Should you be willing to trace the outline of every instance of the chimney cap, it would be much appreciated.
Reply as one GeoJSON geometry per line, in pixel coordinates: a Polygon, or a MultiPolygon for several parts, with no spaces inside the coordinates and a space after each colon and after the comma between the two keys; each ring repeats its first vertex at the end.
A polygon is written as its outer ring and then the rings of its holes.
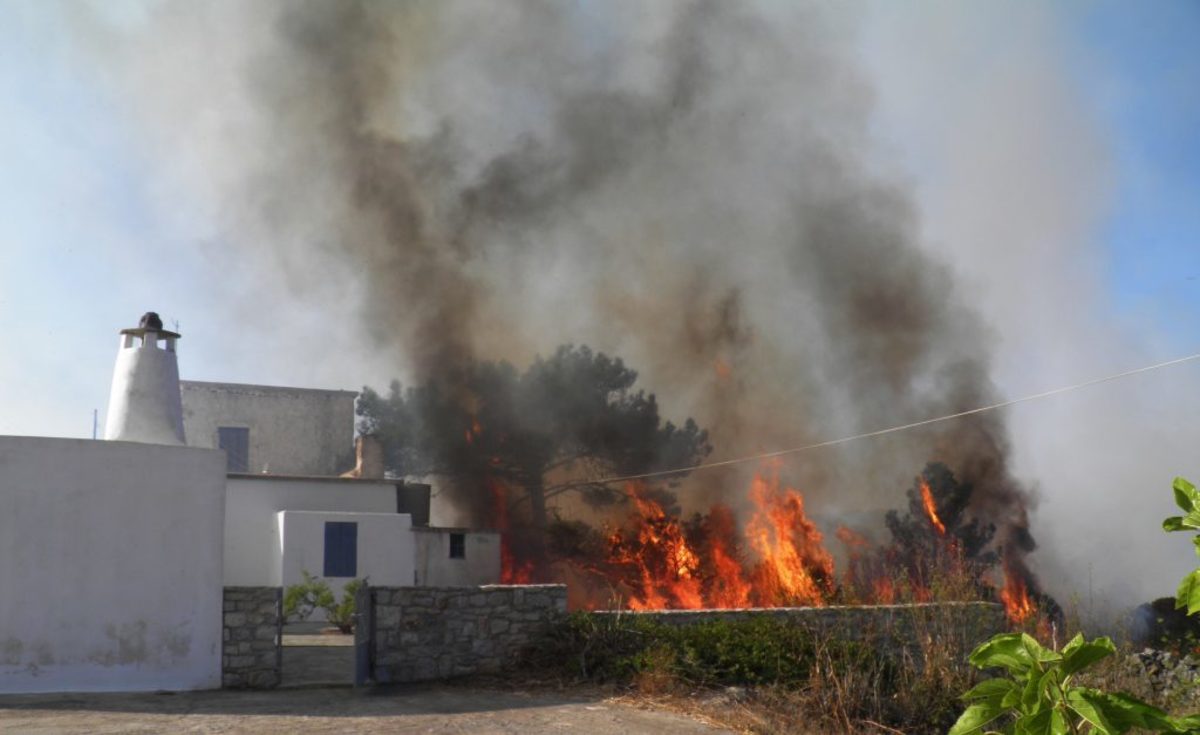
{"type": "Polygon", "coordinates": [[[148,311],[140,318],[138,328],[121,329],[120,334],[128,334],[140,337],[144,337],[147,332],[153,332],[164,338],[174,338],[178,339],[182,336],[177,333],[164,330],[162,320],[156,312],[148,311]]]}
{"type": "Polygon", "coordinates": [[[162,331],[163,324],[161,319],[157,313],[152,311],[148,311],[142,315],[139,321],[139,328],[150,329],[157,331],[162,331]]]}

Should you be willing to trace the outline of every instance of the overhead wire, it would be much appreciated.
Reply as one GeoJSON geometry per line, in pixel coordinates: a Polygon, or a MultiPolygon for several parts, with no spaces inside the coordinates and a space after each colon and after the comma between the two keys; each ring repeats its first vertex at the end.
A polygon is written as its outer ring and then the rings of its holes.
{"type": "Polygon", "coordinates": [[[838,445],[869,438],[882,436],[1021,404],[1120,379],[1200,359],[1200,352],[1186,356],[1016,398],[949,414],[801,446],[676,468],[569,483],[557,486],[555,490],[559,492],[577,487],[612,484],[692,473],[701,470],[711,469],[764,460],[838,445]]]}

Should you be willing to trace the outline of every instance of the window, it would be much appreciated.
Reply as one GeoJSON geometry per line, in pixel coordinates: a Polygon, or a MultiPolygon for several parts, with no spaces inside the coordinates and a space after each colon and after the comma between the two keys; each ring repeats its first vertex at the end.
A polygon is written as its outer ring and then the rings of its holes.
{"type": "Polygon", "coordinates": [[[449,533],[449,557],[453,559],[465,559],[465,533],[449,533]]]}
{"type": "Polygon", "coordinates": [[[357,577],[357,522],[326,522],[324,527],[325,535],[324,558],[324,577],[357,577]]]}
{"type": "Polygon", "coordinates": [[[219,448],[225,451],[227,462],[227,472],[248,472],[248,459],[249,429],[242,427],[218,427],[218,442],[219,448]]]}

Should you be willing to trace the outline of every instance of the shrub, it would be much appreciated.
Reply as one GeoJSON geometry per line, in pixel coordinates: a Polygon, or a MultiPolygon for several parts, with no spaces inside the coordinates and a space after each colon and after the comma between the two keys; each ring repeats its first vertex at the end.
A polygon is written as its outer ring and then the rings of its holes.
{"type": "Polygon", "coordinates": [[[302,583],[290,586],[285,591],[283,603],[283,614],[286,621],[307,619],[315,609],[323,609],[326,613],[328,621],[344,633],[353,633],[356,609],[356,593],[361,586],[366,583],[366,579],[355,579],[345,584],[340,602],[336,597],[326,582],[304,570],[302,583]]]}
{"type": "Polygon", "coordinates": [[[813,637],[802,627],[769,618],[758,618],[734,621],[714,620],[685,625],[670,625],[637,615],[596,615],[589,613],[573,613],[553,633],[551,645],[539,654],[568,676],[603,682],[628,683],[649,672],[668,675],[674,680],[696,686],[757,684],[795,682],[807,678],[815,661],[817,649],[813,637]]]}
{"type": "Polygon", "coordinates": [[[925,629],[915,648],[883,654],[871,645],[829,639],[793,622],[767,616],[669,625],[641,615],[602,615],[580,612],[567,617],[553,633],[551,643],[530,653],[530,669],[578,680],[635,688],[645,694],[688,694],[687,703],[719,701],[728,696],[737,696],[738,707],[716,704],[707,714],[736,728],[764,732],[793,732],[801,722],[808,732],[860,732],[869,722],[871,729],[884,722],[909,734],[945,732],[958,714],[958,694],[975,680],[953,645],[951,631],[925,629]],[[718,691],[733,686],[734,695],[718,691]]]}

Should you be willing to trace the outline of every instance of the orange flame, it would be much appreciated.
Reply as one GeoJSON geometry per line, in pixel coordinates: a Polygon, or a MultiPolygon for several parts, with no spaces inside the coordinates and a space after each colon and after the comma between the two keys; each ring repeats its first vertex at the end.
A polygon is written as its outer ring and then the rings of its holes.
{"type": "Polygon", "coordinates": [[[626,489],[636,506],[637,513],[633,518],[636,528],[636,538],[628,538],[619,530],[610,534],[611,560],[618,564],[634,568],[637,579],[631,582],[635,588],[629,600],[629,607],[634,610],[671,608],[696,609],[704,607],[699,574],[700,558],[690,546],[678,520],[668,515],[658,502],[644,496],[644,488],[631,482],[626,489]]]}
{"type": "Polygon", "coordinates": [[[744,578],[741,564],[737,557],[734,540],[735,534],[735,520],[731,509],[718,503],[712,509],[708,517],[709,533],[709,542],[714,573],[710,589],[710,605],[720,608],[744,608],[751,606],[751,586],[744,578]]]}
{"type": "Polygon", "coordinates": [[[688,538],[683,525],[645,494],[645,488],[631,483],[626,489],[636,508],[624,528],[608,534],[608,565],[618,570],[619,583],[630,590],[628,606],[636,610],[654,609],[743,608],[752,606],[823,605],[833,592],[834,569],[832,557],[822,544],[822,534],[804,513],[803,496],[792,488],[781,487],[778,476],[755,476],[749,492],[754,509],[743,533],[756,560],[749,564],[738,554],[735,517],[728,507],[718,504],[711,509],[704,523],[705,545],[699,551],[688,538]]]}
{"type": "Polygon", "coordinates": [[[760,474],[756,475],[751,486],[750,497],[757,510],[746,527],[746,537],[761,559],[751,574],[760,604],[765,606],[785,604],[821,606],[832,591],[833,558],[822,544],[822,534],[804,513],[803,496],[793,488],[781,488],[777,472],[769,479],[760,474]]]}
{"type": "Polygon", "coordinates": [[[1037,611],[1037,607],[1029,595],[1025,580],[1020,574],[1013,571],[1007,562],[1004,566],[1005,583],[999,594],[1011,623],[1018,624],[1030,619],[1037,611]]]}
{"type": "Polygon", "coordinates": [[[495,524],[501,535],[500,545],[501,557],[501,583],[506,584],[528,584],[532,582],[533,565],[530,561],[518,562],[511,547],[511,531],[509,523],[509,508],[507,498],[507,489],[500,481],[490,478],[486,480],[487,487],[492,496],[495,524]]]}
{"type": "Polygon", "coordinates": [[[939,534],[944,536],[946,532],[945,527],[938,514],[930,486],[923,477],[919,481],[923,507],[930,521],[939,534]]]}
{"type": "Polygon", "coordinates": [[[890,577],[879,577],[874,580],[873,585],[876,604],[893,604],[896,600],[897,596],[895,586],[890,577]]]}
{"type": "MultiPolygon", "coordinates": [[[[597,586],[585,594],[584,607],[596,607],[602,603],[600,580],[609,597],[626,598],[626,605],[633,610],[821,606],[833,600],[879,604],[932,601],[940,595],[961,593],[941,581],[957,582],[972,573],[955,538],[949,538],[928,481],[919,477],[920,505],[928,521],[925,532],[939,541],[925,558],[896,546],[883,546],[846,527],[837,528],[836,535],[846,549],[847,562],[840,577],[836,576],[833,557],[824,545],[823,534],[805,512],[803,494],[781,482],[777,467],[755,475],[747,491],[748,511],[742,526],[732,508],[719,504],[686,524],[651,496],[650,489],[639,483],[625,486],[633,509],[618,527],[605,531],[606,553],[588,562],[585,544],[570,565],[597,586]]],[[[1021,568],[1005,564],[1006,583],[999,596],[1014,623],[1030,619],[1037,611],[1021,568]]],[[[529,580],[531,567],[519,568],[505,541],[502,545],[506,582],[529,580]]],[[[504,523],[506,509],[497,504],[497,518],[504,523]]]]}

